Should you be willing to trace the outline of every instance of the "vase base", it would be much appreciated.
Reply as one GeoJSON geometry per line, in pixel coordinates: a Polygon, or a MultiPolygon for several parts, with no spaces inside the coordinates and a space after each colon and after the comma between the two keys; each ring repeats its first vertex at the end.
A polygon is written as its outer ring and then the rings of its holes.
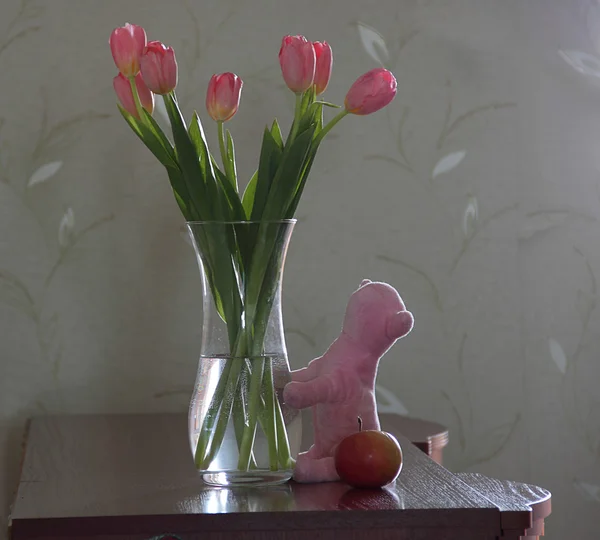
{"type": "Polygon", "coordinates": [[[203,481],[208,485],[218,487],[233,487],[237,486],[252,487],[258,487],[282,484],[288,481],[293,477],[293,470],[280,470],[276,471],[264,470],[256,470],[244,471],[230,470],[228,471],[214,471],[216,472],[205,471],[201,472],[203,481]]]}

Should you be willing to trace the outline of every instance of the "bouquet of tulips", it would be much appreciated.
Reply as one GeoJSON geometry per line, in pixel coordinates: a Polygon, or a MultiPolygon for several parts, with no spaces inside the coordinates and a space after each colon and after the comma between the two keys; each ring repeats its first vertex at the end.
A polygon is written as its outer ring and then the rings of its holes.
{"type": "MultiPolygon", "coordinates": [[[[312,42],[301,36],[284,36],[279,54],[279,62],[286,85],[295,95],[294,116],[286,138],[276,118],[264,131],[258,167],[241,192],[238,183],[233,136],[223,125],[238,112],[243,82],[234,72],[212,75],[206,95],[206,110],[217,126],[220,160],[209,149],[199,116],[196,111],[188,124],[184,119],[175,94],[178,78],[177,62],[173,49],[157,41],[147,42],[146,33],[140,26],[128,24],[114,30],[108,42],[119,73],[113,80],[121,114],[134,132],[165,168],[177,203],[186,221],[231,223],[249,221],[261,224],[293,218],[319,147],[325,136],[345,115],[368,115],[392,102],[396,92],[396,81],[392,73],[382,68],[374,69],[359,77],[349,90],[341,107],[320,99],[328,85],[332,69],[332,50],[326,42],[312,42]],[[162,95],[171,127],[171,134],[165,134],[152,115],[155,95],[162,95]],[[336,108],[340,111],[325,123],[324,107],[336,108]]],[[[198,238],[211,291],[220,316],[226,322],[231,356],[240,358],[264,354],[265,322],[270,312],[273,295],[269,277],[277,263],[273,254],[277,240],[267,227],[259,226],[254,234],[226,234],[224,238],[198,238]]],[[[252,445],[258,417],[266,418],[272,467],[288,466],[291,460],[285,434],[277,431],[282,425],[279,405],[254,394],[268,370],[251,371],[248,417],[239,430],[239,469],[246,469],[252,465],[252,445]]],[[[199,469],[206,469],[218,450],[234,405],[225,396],[234,394],[244,365],[223,372],[199,437],[194,460],[199,469]]]]}

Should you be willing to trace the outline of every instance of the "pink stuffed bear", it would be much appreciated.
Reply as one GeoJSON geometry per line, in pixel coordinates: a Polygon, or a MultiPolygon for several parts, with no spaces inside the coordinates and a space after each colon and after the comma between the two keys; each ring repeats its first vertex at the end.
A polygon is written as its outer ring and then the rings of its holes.
{"type": "Polygon", "coordinates": [[[301,409],[313,407],[314,443],[310,449],[298,456],[293,479],[299,482],[313,482],[334,481],[339,479],[335,469],[333,455],[336,446],[344,437],[358,431],[357,416],[361,417],[364,430],[380,429],[374,390],[379,360],[396,340],[408,334],[413,326],[413,315],[406,309],[398,292],[391,286],[385,283],[364,280],[358,289],[351,295],[346,311],[341,334],[322,356],[311,361],[307,367],[293,372],[291,381],[284,389],[284,401],[293,408],[301,409]]]}

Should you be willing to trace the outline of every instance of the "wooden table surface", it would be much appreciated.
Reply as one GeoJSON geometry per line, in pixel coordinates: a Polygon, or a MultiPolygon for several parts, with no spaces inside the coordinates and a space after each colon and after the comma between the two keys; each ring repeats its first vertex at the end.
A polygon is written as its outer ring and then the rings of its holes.
{"type": "MultiPolygon", "coordinates": [[[[302,485],[293,482],[274,488],[215,489],[203,485],[195,470],[188,445],[186,416],[181,414],[149,414],[145,415],[84,415],[36,418],[30,421],[20,483],[11,516],[12,540],[46,539],[144,540],[167,533],[177,534],[185,540],[272,539],[294,540],[311,536],[318,538],[436,540],[490,540],[501,536],[501,508],[432,460],[400,436],[404,454],[404,467],[397,481],[383,490],[355,490],[342,483],[302,485]]],[[[523,531],[532,526],[531,510],[511,513],[512,524],[523,531]]]]}

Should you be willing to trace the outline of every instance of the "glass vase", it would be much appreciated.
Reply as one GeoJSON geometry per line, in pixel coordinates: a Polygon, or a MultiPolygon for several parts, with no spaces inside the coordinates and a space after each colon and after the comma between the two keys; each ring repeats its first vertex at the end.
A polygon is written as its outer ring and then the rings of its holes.
{"type": "Polygon", "coordinates": [[[189,222],[188,228],[196,253],[201,273],[203,296],[203,320],[200,357],[196,382],[189,410],[189,439],[196,467],[207,484],[218,486],[247,485],[269,485],[283,483],[292,477],[294,461],[299,449],[301,436],[301,417],[299,412],[286,406],[283,401],[283,387],[291,380],[281,312],[281,289],[285,258],[295,220],[263,222],[189,222]]]}

